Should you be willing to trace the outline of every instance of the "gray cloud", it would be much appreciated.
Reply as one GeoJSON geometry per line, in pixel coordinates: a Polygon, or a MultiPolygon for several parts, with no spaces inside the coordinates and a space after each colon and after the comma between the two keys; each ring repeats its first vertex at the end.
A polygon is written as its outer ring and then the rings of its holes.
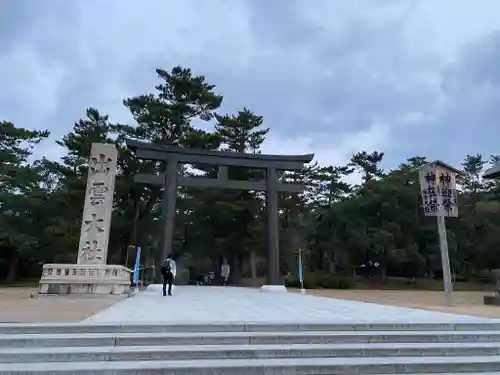
{"type": "MultiPolygon", "coordinates": [[[[377,122],[392,122],[407,112],[430,110],[434,87],[420,78],[428,74],[434,56],[422,56],[409,50],[404,33],[412,2],[376,2],[366,9],[367,2],[356,1],[348,5],[340,4],[331,9],[328,2],[322,2],[315,12],[310,11],[305,2],[294,1],[286,8],[269,6],[267,2],[249,1],[250,15],[250,28],[256,44],[260,49],[256,51],[243,75],[235,74],[224,90],[233,101],[243,95],[253,108],[258,108],[269,121],[273,129],[297,136],[305,131],[310,132],[337,134],[367,130],[377,122]]],[[[327,138],[318,138],[315,143],[332,142],[327,138]]]]}
{"type": "MultiPolygon", "coordinates": [[[[225,96],[223,111],[232,112],[245,106],[264,116],[272,132],[265,150],[276,152],[316,152],[322,162],[340,162],[358,149],[377,148],[388,152],[388,164],[395,164],[405,157],[423,153],[456,162],[464,152],[494,152],[493,137],[498,137],[497,112],[499,71],[496,65],[500,37],[493,32],[500,24],[489,16],[490,29],[472,27],[463,23],[444,30],[446,3],[432,8],[428,2],[413,0],[352,0],[348,2],[290,0],[286,2],[257,0],[168,2],[152,0],[146,4],[128,0],[117,1],[93,0],[74,2],[55,0],[21,2],[5,0],[0,7],[0,118],[14,121],[24,126],[49,128],[56,137],[66,133],[89,105],[97,107],[116,121],[131,121],[121,102],[124,97],[150,92],[156,82],[154,68],[168,69],[177,64],[192,68],[195,74],[203,74],[225,96]],[[453,148],[442,143],[445,136],[452,137],[453,148]],[[449,48],[443,53],[443,39],[449,48]],[[442,13],[441,18],[435,16],[436,9],[442,13]]],[[[492,14],[495,3],[480,11],[465,1],[454,1],[455,15],[471,13],[477,23],[482,14],[492,14]]],[[[55,156],[60,152],[49,143],[43,151],[55,156]]]]}
{"type": "Polygon", "coordinates": [[[472,43],[465,45],[461,50],[456,61],[447,65],[443,70],[440,101],[435,112],[425,119],[416,123],[414,127],[405,131],[401,136],[405,141],[400,146],[400,152],[407,155],[414,154],[428,155],[434,158],[444,158],[456,164],[460,163],[466,153],[472,154],[481,153],[487,156],[491,154],[500,154],[500,147],[498,141],[500,137],[500,66],[496,63],[500,58],[500,32],[496,31],[472,43]]]}

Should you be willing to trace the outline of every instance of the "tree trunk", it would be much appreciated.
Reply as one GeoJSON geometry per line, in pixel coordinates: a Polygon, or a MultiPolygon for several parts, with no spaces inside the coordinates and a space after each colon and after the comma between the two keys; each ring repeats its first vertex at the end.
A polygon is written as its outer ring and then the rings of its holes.
{"type": "Polygon", "coordinates": [[[256,256],[255,251],[252,250],[250,254],[250,265],[251,269],[252,285],[255,287],[257,287],[257,279],[256,260],[256,256]]]}
{"type": "MultiPolygon", "coordinates": [[[[383,249],[382,254],[381,261],[379,261],[380,270],[379,277],[381,280],[385,280],[387,277],[387,269],[389,262],[389,258],[386,249],[383,249]]],[[[377,256],[376,261],[378,261],[378,257],[377,256]]]]}
{"type": "Polygon", "coordinates": [[[382,280],[385,280],[387,277],[387,267],[384,265],[383,265],[380,270],[379,278],[382,280]]]}
{"type": "Polygon", "coordinates": [[[241,263],[239,255],[234,255],[232,259],[231,270],[233,284],[238,285],[240,285],[242,280],[241,267],[241,263]]]}
{"type": "Polygon", "coordinates": [[[134,203],[134,216],[132,224],[132,228],[130,236],[130,244],[134,246],[138,246],[138,229],[140,212],[139,207],[139,202],[136,200],[134,203]]]}
{"type": "Polygon", "coordinates": [[[18,268],[18,258],[14,256],[9,261],[9,267],[8,274],[6,279],[6,283],[9,284],[16,282],[18,273],[17,274],[18,268]]]}
{"type": "Polygon", "coordinates": [[[337,262],[334,260],[330,260],[329,263],[329,272],[335,274],[336,274],[337,270],[337,262]]]}
{"type": "Polygon", "coordinates": [[[155,269],[153,273],[153,279],[156,283],[160,283],[162,282],[161,271],[160,273],[161,268],[161,264],[163,260],[161,255],[160,252],[161,251],[158,247],[159,241],[159,237],[154,238],[154,242],[153,247],[149,250],[151,250],[151,257],[153,258],[153,262],[155,265],[155,269]]]}

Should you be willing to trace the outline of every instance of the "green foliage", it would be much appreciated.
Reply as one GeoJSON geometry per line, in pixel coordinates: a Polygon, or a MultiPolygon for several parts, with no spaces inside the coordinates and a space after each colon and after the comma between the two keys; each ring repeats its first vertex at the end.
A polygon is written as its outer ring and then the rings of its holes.
{"type": "Polygon", "coordinates": [[[44,218],[40,217],[44,203],[42,169],[42,163],[30,164],[28,160],[32,153],[33,147],[50,134],[46,131],[33,131],[18,127],[9,122],[0,122],[0,260],[4,265],[7,282],[13,282],[17,276],[17,268],[20,257],[36,258],[36,251],[44,235],[43,226],[46,222],[44,218]]]}

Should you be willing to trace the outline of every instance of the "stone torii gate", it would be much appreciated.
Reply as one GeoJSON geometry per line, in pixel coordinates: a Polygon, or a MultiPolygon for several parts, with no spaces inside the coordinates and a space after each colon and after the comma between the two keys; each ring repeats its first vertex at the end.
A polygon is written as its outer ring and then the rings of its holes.
{"type": "Polygon", "coordinates": [[[268,285],[283,285],[280,280],[279,257],[278,192],[287,192],[300,193],[304,191],[305,186],[297,184],[287,184],[279,182],[276,174],[278,170],[301,170],[305,164],[312,161],[314,154],[286,156],[282,155],[250,154],[225,151],[211,151],[154,144],[127,139],[126,143],[128,148],[134,152],[140,159],[163,161],[167,164],[165,173],[159,175],[137,174],[134,178],[134,182],[147,184],[164,186],[162,213],[164,231],[161,241],[162,254],[165,256],[170,252],[173,238],[176,207],[177,186],[266,191],[266,200],[268,223],[268,285]],[[179,176],[178,171],[179,164],[206,164],[218,166],[218,178],[191,177],[179,176]],[[244,167],[265,170],[265,180],[253,181],[228,180],[228,166],[244,167]]]}

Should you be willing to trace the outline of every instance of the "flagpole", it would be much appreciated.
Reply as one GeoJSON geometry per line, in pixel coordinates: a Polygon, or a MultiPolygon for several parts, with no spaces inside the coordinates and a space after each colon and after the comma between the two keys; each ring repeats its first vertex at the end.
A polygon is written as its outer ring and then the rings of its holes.
{"type": "Polygon", "coordinates": [[[134,292],[137,293],[139,289],[138,286],[139,278],[140,258],[141,252],[141,248],[139,247],[137,247],[136,261],[134,267],[133,277],[134,289],[135,289],[134,292]]]}
{"type": "Polygon", "coordinates": [[[304,288],[303,276],[302,257],[302,251],[300,247],[299,250],[299,271],[298,269],[299,275],[299,279],[301,287],[301,294],[305,294],[306,292],[306,290],[304,288]]]}

